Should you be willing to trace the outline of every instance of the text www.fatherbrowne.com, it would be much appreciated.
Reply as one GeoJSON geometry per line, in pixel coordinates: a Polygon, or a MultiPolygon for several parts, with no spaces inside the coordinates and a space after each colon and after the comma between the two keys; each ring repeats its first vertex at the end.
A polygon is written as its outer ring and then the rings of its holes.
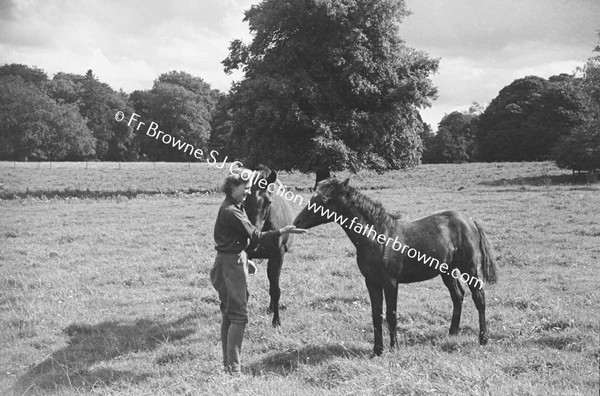
{"type": "MultiPolygon", "coordinates": [[[[347,228],[351,229],[358,234],[370,237],[375,241],[386,246],[392,245],[392,249],[406,254],[411,259],[415,258],[424,264],[434,268],[444,274],[448,273],[449,265],[442,262],[425,254],[400,242],[397,237],[393,239],[377,232],[373,226],[364,226],[360,223],[356,222],[357,218],[352,219],[349,225],[346,225],[348,218],[315,204],[310,200],[307,207],[314,212],[347,228]]],[[[146,135],[157,140],[159,139],[166,144],[190,154],[199,159],[203,159],[204,154],[203,150],[172,136],[158,129],[158,123],[151,122],[146,131],[146,135]]],[[[254,172],[242,172],[242,178],[253,184],[257,182],[261,188],[265,188],[270,192],[279,195],[287,200],[302,205],[303,201],[302,197],[290,191],[286,191],[285,187],[281,184],[278,188],[272,183],[266,186],[260,184],[267,182],[263,179],[254,178],[254,172]]],[[[459,270],[455,268],[450,273],[452,277],[463,281],[470,285],[473,284],[481,289],[483,285],[481,280],[466,273],[461,274],[459,270]]],[[[128,121],[127,125],[137,124],[136,131],[147,124],[140,120],[140,114],[132,113],[128,121]]],[[[207,163],[216,165],[218,152],[211,149],[207,163]]],[[[234,160],[230,167],[230,172],[234,174],[234,168],[243,169],[243,163],[234,160]]],[[[121,123],[125,118],[124,112],[118,111],[115,115],[115,120],[121,123]]],[[[228,158],[226,157],[218,168],[223,168],[228,158]]]]}

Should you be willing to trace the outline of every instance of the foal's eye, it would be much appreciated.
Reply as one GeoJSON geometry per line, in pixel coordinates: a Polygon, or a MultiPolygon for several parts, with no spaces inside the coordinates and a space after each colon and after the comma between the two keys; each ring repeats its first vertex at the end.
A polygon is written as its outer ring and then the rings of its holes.
{"type": "Polygon", "coordinates": [[[321,203],[327,203],[328,200],[329,199],[317,193],[310,198],[310,202],[313,202],[319,199],[320,199],[321,203]]]}

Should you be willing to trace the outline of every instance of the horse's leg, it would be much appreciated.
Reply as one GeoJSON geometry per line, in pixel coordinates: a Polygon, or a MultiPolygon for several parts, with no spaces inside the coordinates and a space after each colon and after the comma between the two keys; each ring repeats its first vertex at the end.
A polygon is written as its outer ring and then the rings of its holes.
{"type": "Polygon", "coordinates": [[[472,295],[472,297],[479,314],[479,325],[480,329],[479,336],[479,341],[482,346],[487,344],[488,340],[486,321],[485,314],[485,294],[483,289],[479,289],[476,285],[469,285],[472,295]]]}
{"type": "Polygon", "coordinates": [[[448,289],[453,303],[453,311],[450,329],[449,332],[450,335],[455,335],[459,333],[460,329],[460,321],[461,317],[462,307],[464,296],[464,290],[457,279],[453,278],[450,274],[443,274],[442,277],[444,283],[448,289]]]}
{"type": "Polygon", "coordinates": [[[382,286],[366,279],[366,284],[368,289],[371,302],[373,327],[374,329],[374,349],[373,351],[374,355],[379,356],[382,354],[383,350],[382,327],[382,323],[383,319],[382,316],[383,294],[382,286]]]}
{"type": "Polygon", "coordinates": [[[397,281],[393,278],[390,282],[386,283],[384,287],[384,291],[386,303],[386,320],[388,325],[390,337],[390,349],[393,350],[397,347],[397,339],[396,335],[397,331],[397,307],[398,285],[397,281]]]}
{"type": "Polygon", "coordinates": [[[269,289],[270,299],[269,312],[273,312],[273,318],[272,323],[273,327],[277,327],[281,325],[280,322],[279,312],[280,290],[279,283],[284,254],[281,249],[269,257],[267,265],[267,272],[269,283],[269,289]]]}

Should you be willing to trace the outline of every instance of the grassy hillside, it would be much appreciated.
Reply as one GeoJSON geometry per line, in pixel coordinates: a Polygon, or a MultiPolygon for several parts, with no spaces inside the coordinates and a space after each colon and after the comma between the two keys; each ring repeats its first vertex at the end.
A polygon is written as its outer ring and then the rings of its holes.
{"type": "MultiPolygon", "coordinates": [[[[207,277],[214,258],[212,231],[221,195],[213,193],[228,171],[205,164],[128,164],[63,164],[38,168],[33,164],[0,164],[0,299],[0,392],[8,394],[55,392],[59,394],[274,394],[541,395],[598,395],[600,293],[597,288],[600,228],[600,188],[598,184],[572,183],[568,174],[549,163],[434,165],[383,174],[363,173],[351,177],[351,182],[408,220],[444,209],[460,210],[482,222],[495,250],[500,276],[498,284],[485,290],[490,343],[482,349],[478,344],[477,312],[468,294],[465,298],[461,336],[448,337],[452,306],[448,292],[440,279],[399,287],[399,349],[370,360],[373,338],[367,289],[356,265],[354,249],[340,227],[332,224],[316,228],[300,238],[285,261],[282,276],[282,328],[272,329],[270,322],[265,261],[251,281],[250,320],[244,346],[245,377],[233,379],[221,372],[218,298],[207,277]]],[[[314,181],[311,175],[281,174],[281,180],[307,198],[314,181]]]]}

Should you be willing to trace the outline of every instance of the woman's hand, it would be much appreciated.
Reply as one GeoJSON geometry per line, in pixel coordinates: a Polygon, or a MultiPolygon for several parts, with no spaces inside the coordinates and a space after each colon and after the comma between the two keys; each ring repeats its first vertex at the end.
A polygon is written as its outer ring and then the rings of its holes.
{"type": "Polygon", "coordinates": [[[305,229],[296,228],[296,226],[292,225],[288,225],[279,230],[281,235],[288,234],[288,233],[295,234],[304,234],[308,231],[305,229]]]}

